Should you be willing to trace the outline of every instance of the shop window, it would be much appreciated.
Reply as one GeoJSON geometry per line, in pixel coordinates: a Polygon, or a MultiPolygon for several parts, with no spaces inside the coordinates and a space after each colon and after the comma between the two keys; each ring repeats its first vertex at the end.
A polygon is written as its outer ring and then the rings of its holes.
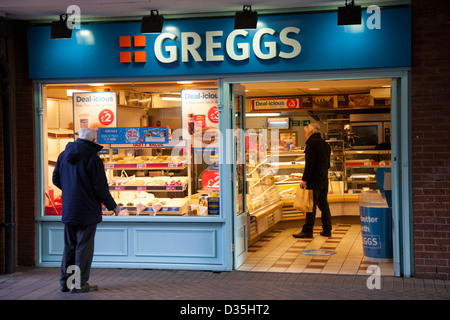
{"type": "MultiPolygon", "coordinates": [[[[149,217],[156,216],[220,216],[219,205],[219,141],[218,126],[219,122],[217,108],[218,99],[216,81],[179,84],[175,82],[155,83],[143,83],[76,85],[47,85],[45,90],[43,126],[44,138],[44,161],[43,176],[45,188],[43,214],[49,216],[62,214],[61,190],[52,184],[53,171],[59,154],[64,150],[67,144],[77,139],[77,132],[80,127],[88,127],[97,129],[97,138],[104,148],[99,154],[104,163],[110,191],[116,202],[121,208],[120,215],[149,217]],[[115,139],[106,128],[112,128],[126,132],[130,131],[137,135],[132,139],[119,138],[112,143],[104,143],[105,139],[115,139]]],[[[108,217],[113,214],[103,207],[103,214],[108,217]]],[[[123,39],[124,46],[132,39],[123,39]]]]}

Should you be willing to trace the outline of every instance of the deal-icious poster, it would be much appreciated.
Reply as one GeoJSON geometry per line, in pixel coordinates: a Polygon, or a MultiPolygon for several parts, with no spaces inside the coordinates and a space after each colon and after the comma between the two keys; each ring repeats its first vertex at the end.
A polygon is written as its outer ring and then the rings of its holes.
{"type": "Polygon", "coordinates": [[[201,89],[195,90],[193,89],[181,90],[183,139],[190,140],[193,146],[195,152],[201,149],[218,147],[219,122],[219,118],[217,106],[218,102],[218,93],[217,89],[201,89]]]}
{"type": "Polygon", "coordinates": [[[74,121],[73,122],[74,132],[77,133],[80,128],[84,127],[96,129],[98,128],[113,127],[117,127],[117,92],[73,92],[74,121]]]}
{"type": "MultiPolygon", "coordinates": [[[[191,143],[194,156],[194,164],[203,164],[203,161],[211,161],[219,151],[219,116],[217,107],[218,101],[218,93],[217,89],[188,89],[182,91],[182,119],[183,139],[191,143]]],[[[209,163],[211,165],[201,172],[199,176],[202,190],[211,192],[214,190],[218,193],[220,188],[219,179],[219,166],[217,162],[209,163]]]]}

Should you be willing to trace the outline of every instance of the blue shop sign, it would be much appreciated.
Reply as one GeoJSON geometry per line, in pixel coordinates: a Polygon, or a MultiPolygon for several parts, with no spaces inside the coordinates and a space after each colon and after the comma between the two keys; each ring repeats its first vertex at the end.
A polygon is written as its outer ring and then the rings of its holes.
{"type": "Polygon", "coordinates": [[[234,74],[268,72],[356,69],[387,67],[411,67],[411,7],[380,9],[376,29],[370,24],[374,16],[362,9],[362,24],[358,26],[337,26],[337,12],[328,12],[270,15],[261,15],[258,20],[258,30],[234,30],[234,17],[228,17],[178,20],[166,20],[162,34],[140,34],[140,22],[92,24],[81,24],[80,30],[75,28],[71,39],[50,39],[50,26],[31,26],[28,31],[29,65],[29,76],[33,79],[109,77],[139,77],[181,75],[234,74]]]}

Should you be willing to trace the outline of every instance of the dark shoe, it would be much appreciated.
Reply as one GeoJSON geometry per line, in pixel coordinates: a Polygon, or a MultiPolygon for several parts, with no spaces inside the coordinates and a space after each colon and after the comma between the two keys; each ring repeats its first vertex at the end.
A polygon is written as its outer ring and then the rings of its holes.
{"type": "Polygon", "coordinates": [[[62,292],[68,292],[70,291],[68,287],[66,285],[62,285],[61,287],[60,285],[59,291],[62,292]]]}
{"type": "Polygon", "coordinates": [[[89,285],[89,283],[85,283],[87,284],[81,286],[81,288],[77,289],[76,288],[70,289],[70,292],[73,293],[89,292],[93,291],[97,291],[98,289],[97,285],[89,285]]]}
{"type": "Polygon", "coordinates": [[[311,233],[312,234],[308,233],[301,232],[297,234],[293,234],[293,237],[298,238],[313,238],[313,234],[311,233]]]}
{"type": "Polygon", "coordinates": [[[326,237],[330,237],[331,235],[331,231],[323,231],[319,233],[321,234],[319,235],[326,237]]]}

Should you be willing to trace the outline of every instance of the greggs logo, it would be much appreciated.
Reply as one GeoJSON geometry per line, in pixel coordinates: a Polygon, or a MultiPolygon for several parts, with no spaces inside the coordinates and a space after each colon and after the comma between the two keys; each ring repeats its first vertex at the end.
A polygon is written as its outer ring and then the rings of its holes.
{"type": "MultiPolygon", "coordinates": [[[[143,35],[138,35],[133,37],[133,47],[141,49],[146,46],[146,37],[143,35]]],[[[119,43],[121,48],[132,48],[132,36],[119,36],[119,43]]],[[[120,63],[132,63],[132,51],[126,51],[124,52],[120,52],[120,63]]],[[[134,51],[134,62],[145,63],[146,61],[146,51],[134,51]]]]}
{"type": "MultiPolygon", "coordinates": [[[[172,63],[178,61],[180,56],[183,63],[194,61],[199,63],[205,61],[209,62],[216,61],[225,61],[225,53],[228,58],[237,61],[243,61],[249,59],[251,54],[262,60],[269,60],[277,58],[290,59],[297,57],[301,51],[301,43],[292,37],[299,34],[300,29],[296,27],[287,27],[278,32],[271,28],[263,28],[256,31],[251,39],[247,30],[234,30],[224,37],[223,31],[207,31],[203,39],[197,32],[182,32],[179,40],[176,35],[171,33],[161,33],[156,39],[153,45],[153,51],[155,59],[162,63],[172,63]],[[224,47],[223,55],[217,51],[224,47]],[[175,44],[180,41],[180,48],[175,44]]],[[[146,35],[137,35],[135,36],[120,36],[119,39],[120,48],[133,48],[136,50],[130,51],[120,51],[120,63],[147,63],[147,51],[143,50],[146,46],[146,35]]]]}

